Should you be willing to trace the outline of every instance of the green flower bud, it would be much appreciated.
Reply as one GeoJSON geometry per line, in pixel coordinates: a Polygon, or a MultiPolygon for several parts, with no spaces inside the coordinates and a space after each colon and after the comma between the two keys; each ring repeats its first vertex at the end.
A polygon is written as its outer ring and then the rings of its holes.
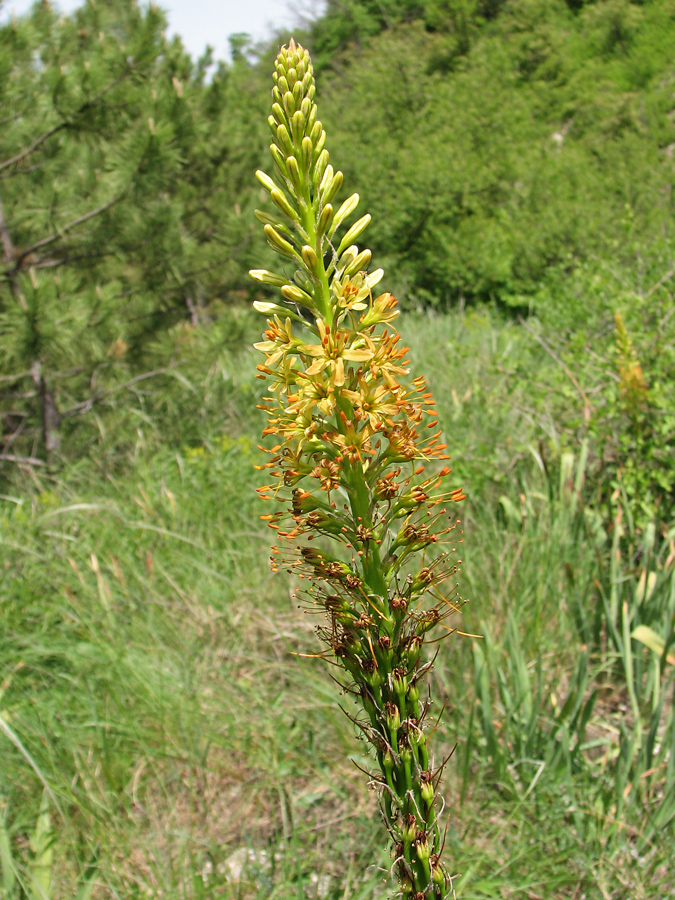
{"type": "Polygon", "coordinates": [[[322,209],[317,226],[317,234],[320,236],[325,233],[330,225],[333,215],[333,209],[331,204],[327,204],[322,209]]]}
{"type": "Polygon", "coordinates": [[[289,258],[297,259],[297,255],[292,245],[282,237],[274,227],[270,225],[264,225],[264,231],[265,235],[271,247],[281,254],[289,258]]]}
{"type": "MultiPolygon", "coordinates": [[[[275,102],[272,106],[272,114],[278,125],[285,124],[287,120],[284,112],[279,102],[275,102]]],[[[275,137],[276,135],[276,128],[275,130],[275,137]]]]}
{"type": "Polygon", "coordinates": [[[368,266],[372,257],[372,253],[369,249],[365,249],[355,257],[353,261],[346,267],[344,274],[351,275],[364,269],[368,266]]]}
{"type": "Polygon", "coordinates": [[[323,151],[326,140],[326,131],[322,130],[315,144],[315,153],[318,155],[323,151]]]}
{"type": "Polygon", "coordinates": [[[270,193],[276,188],[274,181],[265,173],[261,170],[256,170],[256,176],[261,185],[270,193]]]}
{"type": "Polygon", "coordinates": [[[303,181],[297,159],[291,155],[286,158],[286,164],[289,178],[298,196],[301,196],[303,192],[303,181]]]}
{"type": "Polygon", "coordinates": [[[286,76],[290,89],[294,89],[293,88],[295,84],[298,79],[296,69],[292,67],[287,70],[286,76]]]}
{"type": "Polygon", "coordinates": [[[287,90],[283,95],[282,102],[285,110],[290,121],[293,116],[296,110],[296,103],[293,94],[287,90]]]}
{"type": "Polygon", "coordinates": [[[322,180],[326,169],[327,168],[329,156],[328,151],[324,150],[318,153],[315,145],[314,152],[316,160],[313,177],[313,182],[316,187],[322,180]]]}
{"type": "Polygon", "coordinates": [[[274,116],[270,115],[268,118],[268,123],[274,138],[276,139],[276,136],[278,124],[274,116]]]}
{"type": "Polygon", "coordinates": [[[308,293],[294,285],[286,284],[281,287],[281,293],[284,298],[291,301],[310,308],[315,308],[315,301],[308,293]]]}
{"type": "Polygon", "coordinates": [[[270,152],[280,174],[285,178],[287,177],[286,159],[275,143],[270,145],[270,152]]]}
{"type": "Polygon", "coordinates": [[[302,102],[303,96],[302,83],[296,83],[292,90],[294,101],[297,109],[299,108],[302,102]]]}
{"type": "MultiPolygon", "coordinates": [[[[306,114],[303,106],[303,112],[306,116],[307,120],[307,125],[306,130],[310,138],[313,133],[316,122],[317,110],[317,105],[310,102],[309,113],[306,114]]],[[[311,142],[315,143],[315,139],[313,137],[311,142]]],[[[318,140],[319,132],[316,136],[318,140]]],[[[309,101],[309,98],[305,99],[309,101]]]]}
{"type": "MultiPolygon", "coordinates": [[[[358,193],[354,193],[342,203],[335,214],[329,237],[332,237],[335,232],[340,225],[357,207],[360,199],[358,193]]],[[[340,249],[338,253],[342,252],[340,249]]]]}
{"type": "Polygon", "coordinates": [[[278,275],[267,270],[249,270],[249,276],[258,282],[278,287],[280,287],[287,283],[288,279],[284,276],[278,275]]]}
{"type": "Polygon", "coordinates": [[[289,91],[289,84],[285,75],[281,75],[278,80],[277,86],[283,96],[285,94],[289,91]]]}
{"type": "Polygon", "coordinates": [[[302,247],[301,254],[305,263],[312,274],[318,276],[318,272],[319,268],[318,263],[318,259],[315,252],[311,246],[306,245],[302,247]]]}
{"type": "Polygon", "coordinates": [[[291,129],[293,140],[295,147],[299,149],[301,146],[305,130],[306,120],[301,110],[297,110],[294,114],[291,123],[291,129]]]}
{"type": "Polygon", "coordinates": [[[278,87],[275,86],[272,91],[272,95],[275,102],[280,104],[282,101],[282,94],[278,87]]]}
{"type": "Polygon", "coordinates": [[[307,92],[307,96],[311,99],[309,100],[313,100],[314,97],[316,92],[316,88],[315,84],[311,84],[308,89],[307,92]]]}
{"type": "Polygon", "coordinates": [[[287,155],[291,155],[293,152],[293,147],[288,130],[284,124],[280,124],[277,129],[277,142],[281,150],[287,155]]]}
{"type": "Polygon", "coordinates": [[[330,203],[341,187],[343,179],[343,172],[337,171],[323,192],[321,199],[323,204],[330,203]]]}
{"type": "Polygon", "coordinates": [[[293,221],[299,221],[299,217],[297,213],[293,208],[285,195],[282,191],[275,187],[271,192],[271,199],[275,204],[287,217],[293,221]]]}
{"type": "MultiPolygon", "coordinates": [[[[351,226],[342,239],[336,252],[339,256],[344,249],[360,236],[370,223],[371,219],[370,214],[366,214],[351,226]]],[[[358,194],[357,196],[357,203],[358,201],[358,194]]]]}
{"type": "Polygon", "coordinates": [[[306,176],[310,168],[313,149],[311,139],[307,136],[305,136],[302,141],[301,150],[303,172],[306,176]]]}

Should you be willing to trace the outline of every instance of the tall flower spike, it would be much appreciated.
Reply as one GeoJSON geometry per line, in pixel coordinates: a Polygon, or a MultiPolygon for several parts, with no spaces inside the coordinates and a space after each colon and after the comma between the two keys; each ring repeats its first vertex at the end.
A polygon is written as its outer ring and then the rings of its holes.
{"type": "Polygon", "coordinates": [[[449,879],[441,862],[442,836],[438,821],[436,791],[444,764],[435,767],[428,750],[430,697],[421,686],[432,665],[423,661],[422,646],[454,631],[444,621],[460,607],[454,586],[442,591],[458,569],[446,544],[461,540],[460,522],[451,511],[464,494],[445,486],[450,467],[436,462],[449,459],[437,424],[433,398],[422,377],[410,378],[406,353],[392,324],[398,313],[395,300],[388,292],[372,298],[383,271],[366,272],[372,253],[356,244],[371,220],[367,214],[346,228],[345,223],[359,205],[356,193],[333,209],[343,177],[330,166],[325,133],[317,114],[312,66],[308,52],[293,41],[277,55],[271,116],[273,175],[256,173],[274,206],[272,213],[256,211],[270,245],[283,257],[279,273],[256,269],[249,274],[259,282],[281,289],[282,303],[256,302],[255,308],[269,316],[263,341],[255,345],[266,357],[257,367],[269,390],[263,405],[269,416],[264,434],[275,436],[266,468],[271,482],[259,488],[260,496],[276,504],[275,511],[262,517],[277,534],[271,562],[306,580],[305,601],[326,618],[317,630],[326,647],[322,655],[338,663],[346,674],[345,688],[355,696],[363,711],[352,720],[374,748],[379,770],[371,776],[379,787],[383,819],[392,839],[393,867],[404,898],[442,900],[449,895],[449,879]]]}

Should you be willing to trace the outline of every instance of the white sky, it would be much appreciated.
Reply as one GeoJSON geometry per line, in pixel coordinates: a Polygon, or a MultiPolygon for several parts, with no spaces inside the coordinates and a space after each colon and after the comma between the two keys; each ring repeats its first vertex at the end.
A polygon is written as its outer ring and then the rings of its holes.
{"type": "MultiPolygon", "coordinates": [[[[320,11],[324,0],[238,0],[159,0],[158,5],[168,12],[169,34],[178,33],[189,52],[195,57],[200,56],[207,44],[213,46],[215,58],[229,59],[228,35],[240,32],[248,32],[255,41],[269,37],[274,27],[291,27],[303,18],[308,18],[320,11]]],[[[13,9],[18,16],[30,9],[35,0],[0,0],[0,22],[6,21],[13,9]]],[[[81,4],[81,0],[58,0],[53,4],[65,12],[70,12],[81,4]]]]}

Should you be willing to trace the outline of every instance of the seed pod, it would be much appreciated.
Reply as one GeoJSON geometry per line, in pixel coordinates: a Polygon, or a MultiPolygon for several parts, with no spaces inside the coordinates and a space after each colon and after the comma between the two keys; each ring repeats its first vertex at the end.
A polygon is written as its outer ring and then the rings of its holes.
{"type": "Polygon", "coordinates": [[[287,217],[293,221],[299,221],[299,216],[296,210],[294,209],[283,191],[275,187],[270,194],[272,200],[275,204],[287,217]]]}

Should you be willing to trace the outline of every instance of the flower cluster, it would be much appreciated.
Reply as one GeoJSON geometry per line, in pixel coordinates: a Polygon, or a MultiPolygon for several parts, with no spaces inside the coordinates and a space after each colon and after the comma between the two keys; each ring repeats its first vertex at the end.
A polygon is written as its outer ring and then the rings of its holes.
{"type": "Polygon", "coordinates": [[[284,259],[284,275],[259,269],[250,273],[258,282],[278,287],[284,303],[256,302],[256,308],[269,316],[263,341],[255,345],[266,358],[257,368],[268,389],[262,405],[269,418],[263,434],[275,437],[268,462],[258,468],[268,471],[267,483],[258,492],[276,508],[263,518],[277,535],[271,562],[307,580],[306,600],[326,618],[317,631],[327,647],[323,655],[341,666],[363,712],[352,719],[374,748],[380,771],[371,777],[380,785],[383,817],[393,840],[394,865],[403,897],[445,899],[450,881],[440,860],[442,841],[436,806],[436,789],[444,765],[434,767],[429,754],[427,723],[431,700],[421,692],[421,683],[432,664],[422,659],[422,644],[452,631],[445,620],[459,608],[454,586],[440,590],[457,572],[452,539],[461,540],[453,504],[463,499],[462,491],[445,486],[450,472],[433,399],[422,377],[410,377],[406,350],[392,324],[399,313],[391,293],[372,296],[383,271],[366,272],[372,253],[355,245],[371,219],[363,215],[338,239],[338,231],[359,203],[354,193],[334,211],[333,202],[343,178],[329,165],[325,131],[318,119],[311,62],[307,51],[291,42],[276,59],[270,128],[274,176],[256,173],[278,212],[257,212],[269,243],[284,259]]]}

